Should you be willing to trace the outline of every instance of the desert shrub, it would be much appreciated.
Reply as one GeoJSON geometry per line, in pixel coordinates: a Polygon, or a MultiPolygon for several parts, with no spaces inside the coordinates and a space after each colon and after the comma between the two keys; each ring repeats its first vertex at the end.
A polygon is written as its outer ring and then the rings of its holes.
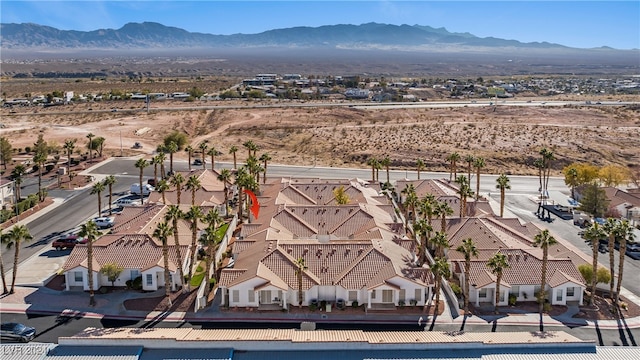
{"type": "Polygon", "coordinates": [[[138,276],[140,277],[136,277],[133,281],[131,280],[127,280],[125,283],[127,287],[127,288],[135,290],[141,290],[142,288],[142,276],[138,276]]]}
{"type": "Polygon", "coordinates": [[[398,300],[398,304],[400,307],[404,307],[405,306],[405,302],[404,300],[400,300],[399,302],[398,300]]]}
{"type": "Polygon", "coordinates": [[[517,301],[517,296],[514,294],[510,294],[509,297],[508,301],[510,306],[515,306],[517,301]]]}

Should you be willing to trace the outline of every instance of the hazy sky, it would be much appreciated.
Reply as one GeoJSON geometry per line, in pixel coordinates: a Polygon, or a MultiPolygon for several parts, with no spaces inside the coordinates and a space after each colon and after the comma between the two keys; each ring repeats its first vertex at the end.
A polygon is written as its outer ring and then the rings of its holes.
{"type": "Polygon", "coordinates": [[[316,26],[342,24],[359,24],[371,22],[391,24],[426,25],[434,27],[443,27],[452,32],[468,32],[480,37],[490,36],[527,42],[544,41],[582,48],[605,46],[621,49],[640,48],[640,0],[618,1],[391,1],[356,0],[352,1],[309,1],[305,0],[287,1],[216,1],[212,0],[190,1],[173,0],[135,1],[59,1],[55,0],[37,1],[11,1],[1,0],[0,5],[0,18],[2,23],[35,23],[67,30],[94,30],[104,28],[118,29],[128,22],[152,21],[190,31],[214,34],[257,33],[272,29],[300,26],[316,26]]]}

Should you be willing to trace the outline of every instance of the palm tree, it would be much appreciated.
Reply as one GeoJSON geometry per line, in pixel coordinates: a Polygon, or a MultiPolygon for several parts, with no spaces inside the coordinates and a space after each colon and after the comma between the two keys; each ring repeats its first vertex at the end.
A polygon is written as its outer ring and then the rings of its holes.
{"type": "Polygon", "coordinates": [[[136,161],[135,166],[135,167],[139,169],[139,188],[140,192],[139,196],[140,196],[141,205],[144,204],[144,200],[143,195],[144,194],[143,187],[143,172],[145,167],[149,166],[149,164],[147,160],[143,158],[141,158],[136,161]]]}
{"type": "Polygon", "coordinates": [[[93,160],[92,143],[92,139],[96,136],[91,132],[86,135],[86,138],[88,138],[88,145],[87,145],[90,155],[90,159],[91,161],[93,160]]]}
{"type": "Polygon", "coordinates": [[[157,226],[153,233],[153,237],[157,238],[161,241],[162,245],[163,260],[164,272],[165,292],[166,300],[167,298],[168,307],[172,307],[171,292],[171,278],[169,266],[168,238],[168,237],[172,235],[173,231],[172,227],[169,226],[166,221],[161,221],[157,226]]]}
{"type": "Polygon", "coordinates": [[[367,165],[371,166],[372,174],[372,182],[375,182],[376,180],[376,167],[377,167],[379,162],[378,161],[376,158],[372,157],[370,157],[367,161],[367,165]]]}
{"type": "Polygon", "coordinates": [[[387,156],[386,156],[380,161],[380,165],[385,167],[386,173],[387,182],[385,183],[390,184],[390,179],[389,168],[391,164],[391,161],[389,157],[387,156]]]}
{"type": "Polygon", "coordinates": [[[619,303],[618,302],[621,289],[626,251],[627,241],[632,242],[635,237],[633,228],[630,224],[628,220],[623,220],[619,226],[619,240],[620,244],[619,249],[619,259],[618,276],[615,295],[616,294],[615,304],[619,303]]]}
{"type": "Polygon", "coordinates": [[[444,249],[450,247],[447,237],[446,233],[442,231],[440,231],[435,233],[435,234],[431,240],[431,244],[435,247],[435,255],[438,256],[443,257],[445,256],[444,249]]]}
{"type": "Polygon", "coordinates": [[[38,152],[34,155],[33,159],[34,165],[35,163],[38,167],[38,195],[39,201],[43,201],[44,199],[44,193],[42,187],[42,170],[47,160],[47,154],[42,152],[38,152]]]}
{"type": "Polygon", "coordinates": [[[109,213],[111,216],[112,212],[112,202],[113,190],[113,186],[117,181],[116,177],[113,175],[108,175],[104,180],[104,185],[108,186],[109,196],[109,213]]]}
{"type": "Polygon", "coordinates": [[[414,220],[416,216],[415,209],[418,204],[418,198],[416,194],[416,190],[414,184],[409,184],[400,192],[405,195],[405,200],[403,204],[402,203],[404,210],[405,214],[405,227],[408,228],[409,218],[409,214],[410,210],[414,220]]]}
{"type": "Polygon", "coordinates": [[[191,145],[187,145],[189,146],[185,147],[184,151],[187,152],[188,156],[188,170],[190,171],[192,170],[191,165],[191,160],[193,153],[194,149],[191,145]]]}
{"type": "Polygon", "coordinates": [[[81,225],[80,232],[77,234],[87,240],[87,258],[88,278],[88,282],[90,298],[89,305],[94,307],[95,303],[94,293],[93,260],[93,243],[100,233],[94,221],[89,221],[81,225]]]}
{"type": "Polygon", "coordinates": [[[571,188],[571,198],[575,200],[575,189],[579,184],[578,179],[578,175],[579,177],[578,171],[575,167],[571,167],[567,172],[566,176],[568,181],[567,186],[568,184],[571,188]]]}
{"type": "Polygon", "coordinates": [[[476,173],[477,177],[476,180],[476,190],[475,199],[477,200],[479,197],[480,183],[480,179],[481,169],[485,167],[486,165],[485,160],[481,157],[477,157],[474,162],[474,168],[475,166],[477,172],[476,173]]]}
{"type": "Polygon", "coordinates": [[[439,216],[440,216],[441,220],[441,229],[439,229],[443,232],[446,232],[446,217],[453,214],[453,210],[446,202],[442,201],[438,202],[435,208],[434,215],[439,216]]]}
{"type": "Polygon", "coordinates": [[[450,162],[450,181],[453,179],[457,178],[457,162],[461,159],[460,155],[456,152],[454,152],[448,156],[446,160],[450,162]]]}
{"type": "Polygon", "coordinates": [[[459,184],[458,193],[460,197],[460,217],[462,218],[467,215],[467,209],[466,207],[467,203],[467,199],[469,196],[473,196],[473,192],[471,190],[467,179],[464,175],[460,175],[456,180],[459,184]]]}
{"type": "Polygon", "coordinates": [[[17,164],[11,173],[11,177],[15,183],[16,198],[18,203],[21,199],[21,186],[23,179],[23,177],[26,173],[26,167],[21,164],[17,164]]]}
{"type": "Polygon", "coordinates": [[[591,296],[589,301],[590,305],[593,305],[596,291],[597,279],[596,275],[598,266],[598,248],[600,239],[606,238],[606,232],[600,227],[598,223],[593,223],[585,232],[584,237],[591,242],[592,250],[592,268],[591,291],[591,296]]]}
{"type": "Polygon", "coordinates": [[[548,196],[548,183],[550,175],[551,162],[555,159],[553,152],[545,147],[545,148],[541,149],[539,153],[541,156],[542,164],[541,162],[542,179],[541,184],[543,199],[548,196]]]}
{"type": "Polygon", "coordinates": [[[501,174],[496,180],[496,188],[500,190],[500,217],[503,217],[504,212],[505,194],[506,190],[511,188],[510,184],[510,180],[505,174],[501,174]]]}
{"type": "MultiPolygon", "coordinates": [[[[222,241],[222,237],[217,234],[218,225],[222,220],[218,213],[217,209],[211,209],[204,217],[203,221],[207,222],[208,224],[201,237],[201,241],[208,249],[207,263],[205,277],[206,284],[210,284],[211,274],[213,274],[213,278],[217,283],[218,279],[217,273],[218,273],[216,257],[216,253],[218,252],[220,245],[222,241]],[[210,268],[213,264],[213,269],[210,268]]],[[[210,286],[205,286],[205,295],[209,295],[210,286]]]]}
{"type": "MultiPolygon", "coordinates": [[[[178,221],[186,216],[180,209],[178,205],[170,205],[165,215],[165,221],[172,221],[172,232],[174,236],[174,240],[178,262],[178,268],[181,281],[184,285],[185,279],[183,268],[183,263],[184,261],[182,256],[181,251],[178,233],[178,221]]],[[[182,288],[186,291],[187,287],[182,288]]]]}
{"type": "Polygon", "coordinates": [[[501,253],[496,253],[493,257],[488,260],[487,265],[490,269],[492,273],[496,275],[496,280],[495,303],[495,309],[496,315],[498,312],[498,307],[500,300],[500,286],[504,270],[509,267],[507,256],[501,253]]]}
{"type": "Polygon", "coordinates": [[[449,265],[445,257],[436,257],[433,264],[431,266],[431,270],[434,276],[435,284],[435,301],[434,316],[437,316],[439,312],[440,292],[443,278],[450,278],[450,270],[449,265]]]}
{"type": "MultiPolygon", "coordinates": [[[[4,295],[8,293],[9,292],[7,287],[5,274],[4,263],[2,258],[0,255],[0,275],[2,279],[3,291],[2,295],[4,295]]],[[[5,236],[2,232],[2,228],[0,228],[0,246],[3,246],[5,243],[5,236]]]]}
{"type": "Polygon", "coordinates": [[[150,163],[154,166],[154,173],[153,177],[154,181],[154,186],[156,186],[158,182],[158,171],[159,165],[160,167],[163,162],[163,160],[158,153],[154,156],[153,156],[150,163]]]}
{"type": "MultiPolygon", "coordinates": [[[[548,255],[548,247],[557,244],[557,240],[551,235],[547,229],[546,229],[535,235],[533,245],[536,247],[542,248],[543,252],[542,266],[541,281],[541,288],[538,296],[539,306],[539,312],[542,317],[544,306],[544,302],[546,298],[546,290],[548,255]]],[[[541,322],[541,327],[544,326],[541,322]]],[[[541,328],[541,332],[543,329],[541,328]]]]}
{"type": "Polygon", "coordinates": [[[543,175],[544,163],[542,159],[537,159],[533,162],[533,166],[538,170],[539,184],[539,190],[538,190],[541,194],[542,196],[543,186],[543,175]]]}
{"type": "Polygon", "coordinates": [[[423,219],[418,219],[413,225],[414,232],[417,239],[419,243],[419,258],[420,264],[426,263],[427,259],[426,255],[430,233],[433,229],[427,222],[427,220],[423,219]]]}
{"type": "Polygon", "coordinates": [[[233,155],[234,169],[237,169],[237,158],[236,154],[238,150],[238,147],[234,145],[230,147],[229,153],[233,155]]]}
{"type": "Polygon", "coordinates": [[[252,152],[253,150],[256,146],[253,142],[252,140],[249,140],[244,143],[243,142],[243,146],[247,149],[248,153],[247,157],[248,157],[252,156],[252,152]]]}
{"type": "MultiPolygon", "coordinates": [[[[199,149],[201,154],[201,158],[203,170],[207,168],[206,167],[205,157],[207,154],[208,144],[206,141],[202,141],[198,146],[199,149]]],[[[213,155],[212,157],[212,170],[213,168],[213,155]]]]}
{"type": "Polygon", "coordinates": [[[19,263],[19,252],[21,243],[30,241],[33,238],[28,229],[25,225],[15,225],[9,232],[4,235],[3,242],[5,243],[7,250],[14,246],[14,261],[12,275],[12,280],[11,287],[9,291],[9,295],[14,293],[15,284],[19,263]]]}
{"type": "Polygon", "coordinates": [[[422,173],[420,172],[425,170],[426,166],[425,162],[421,159],[417,159],[416,161],[417,179],[420,180],[420,175],[422,173]]]}
{"type": "Polygon", "coordinates": [[[270,155],[267,153],[263,153],[259,159],[259,160],[263,162],[264,166],[263,167],[264,174],[263,172],[263,183],[266,183],[266,177],[268,161],[269,161],[272,159],[270,155]]]}
{"type": "Polygon", "coordinates": [[[67,155],[67,174],[71,173],[70,172],[71,160],[72,160],[71,156],[75,148],[76,139],[66,139],[64,143],[63,147],[66,151],[67,155]]]}
{"type": "Polygon", "coordinates": [[[167,145],[166,149],[169,154],[170,164],[170,170],[169,168],[170,175],[173,174],[174,174],[173,167],[173,154],[177,152],[179,149],[178,144],[173,141],[172,141],[167,145]]]}
{"type": "Polygon", "coordinates": [[[191,205],[194,206],[195,204],[195,195],[198,190],[202,187],[201,183],[199,179],[196,175],[191,175],[188,179],[185,186],[186,189],[191,191],[191,205]]]}
{"type": "Polygon", "coordinates": [[[191,206],[190,210],[185,214],[185,218],[191,222],[192,239],[191,244],[191,257],[187,281],[191,282],[190,281],[192,277],[193,271],[197,257],[197,251],[196,244],[197,240],[198,224],[198,220],[202,218],[204,214],[202,212],[200,206],[191,206]]]}
{"type": "Polygon", "coordinates": [[[160,167],[160,178],[162,179],[166,179],[165,168],[166,155],[164,151],[164,147],[163,145],[159,151],[158,150],[156,156],[158,160],[160,167]]]}
{"type": "MultiPolygon", "coordinates": [[[[218,150],[214,147],[213,146],[208,150],[207,154],[211,157],[211,170],[214,170],[215,162],[215,156],[219,155],[220,154],[218,150]]],[[[204,161],[203,159],[203,163],[204,165],[204,161]]]]}
{"type": "Polygon", "coordinates": [[[157,191],[162,194],[162,198],[163,204],[167,205],[166,204],[166,191],[169,190],[169,185],[167,181],[168,180],[163,179],[158,182],[156,188],[155,186],[156,191],[157,191]]]}
{"type": "Polygon", "coordinates": [[[308,268],[305,263],[305,262],[304,258],[300,257],[295,261],[296,269],[296,275],[298,282],[298,303],[299,307],[302,307],[303,299],[304,298],[303,293],[303,277],[305,272],[308,268]]]}
{"type": "MultiPolygon", "coordinates": [[[[227,209],[228,205],[228,194],[229,196],[228,186],[230,182],[232,175],[230,170],[228,169],[222,169],[219,174],[217,178],[219,181],[223,182],[224,186],[225,205],[225,209],[227,209]]],[[[228,214],[228,211],[225,211],[225,214],[228,214]]]]}
{"type": "Polygon", "coordinates": [[[177,197],[176,204],[181,204],[181,197],[182,187],[185,182],[185,180],[182,174],[180,173],[176,173],[171,177],[170,182],[171,185],[176,187],[176,195],[177,197]]]}
{"type": "Polygon", "coordinates": [[[610,282],[610,292],[609,294],[612,301],[615,299],[614,290],[615,275],[614,268],[615,270],[614,257],[614,247],[616,240],[620,238],[619,234],[620,230],[619,224],[617,220],[612,218],[608,218],[606,222],[603,226],[604,231],[607,233],[608,237],[609,266],[611,275],[610,282]]]}
{"type": "Polygon", "coordinates": [[[471,257],[477,258],[479,253],[477,248],[471,237],[463,240],[462,244],[455,249],[464,255],[465,261],[465,267],[464,272],[465,276],[464,295],[464,305],[465,315],[469,313],[469,301],[470,281],[471,257]]]}
{"type": "Polygon", "coordinates": [[[97,137],[97,138],[93,140],[92,145],[96,147],[96,151],[98,152],[98,157],[102,158],[103,154],[104,144],[106,140],[104,137],[97,137]]]}
{"type": "Polygon", "coordinates": [[[467,162],[468,180],[471,181],[471,175],[472,167],[475,161],[475,157],[473,155],[467,154],[469,155],[466,155],[464,160],[467,162]]]}
{"type": "Polygon", "coordinates": [[[104,182],[100,181],[95,183],[92,187],[90,194],[92,195],[96,194],[97,195],[98,203],[98,215],[96,216],[100,217],[101,216],[102,208],[102,193],[105,189],[105,185],[104,182]]]}

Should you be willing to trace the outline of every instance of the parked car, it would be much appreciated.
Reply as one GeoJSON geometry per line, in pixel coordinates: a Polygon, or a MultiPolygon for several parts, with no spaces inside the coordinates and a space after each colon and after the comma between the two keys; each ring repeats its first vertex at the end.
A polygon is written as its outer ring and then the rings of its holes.
{"type": "Polygon", "coordinates": [[[150,178],[149,180],[148,178],[147,184],[152,186],[155,187],[156,185],[156,180],[154,178],[150,178]]]}
{"type": "Polygon", "coordinates": [[[130,192],[135,195],[140,195],[141,190],[143,196],[148,196],[151,192],[155,190],[154,187],[148,184],[143,184],[141,189],[141,187],[139,183],[133,183],[130,188],[130,192]]]}
{"type": "Polygon", "coordinates": [[[196,159],[193,160],[192,164],[196,166],[201,166],[203,163],[201,159],[196,158],[196,159]]]}
{"type": "Polygon", "coordinates": [[[52,242],[52,247],[56,249],[56,250],[71,249],[77,245],[77,244],[81,244],[86,243],[86,239],[82,238],[77,235],[71,234],[67,234],[69,235],[64,235],[58,239],[52,242]]]}
{"type": "Polygon", "coordinates": [[[130,197],[123,197],[113,202],[113,205],[120,207],[137,206],[141,205],[140,201],[138,199],[134,199],[130,197]]]}
{"type": "Polygon", "coordinates": [[[101,229],[108,228],[112,227],[114,224],[114,219],[110,217],[97,217],[92,220],[97,226],[97,227],[101,229]]]}
{"type": "Polygon", "coordinates": [[[640,258],[640,251],[627,251],[625,254],[635,260],[639,260],[640,258]]]}
{"type": "Polygon", "coordinates": [[[29,327],[19,323],[2,323],[0,326],[1,339],[6,340],[11,340],[24,342],[28,342],[34,339],[36,334],[36,329],[32,327],[29,327]]]}

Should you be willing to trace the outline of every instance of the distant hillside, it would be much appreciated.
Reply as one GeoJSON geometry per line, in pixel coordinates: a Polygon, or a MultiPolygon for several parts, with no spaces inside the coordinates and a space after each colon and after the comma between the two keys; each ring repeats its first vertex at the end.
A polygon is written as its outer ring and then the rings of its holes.
{"type": "Polygon", "coordinates": [[[288,47],[292,48],[309,47],[403,50],[417,51],[438,48],[499,48],[510,47],[536,49],[569,49],[561,45],[544,42],[524,43],[514,40],[508,40],[489,37],[481,38],[468,33],[452,33],[443,28],[434,28],[427,26],[392,25],[373,23],[358,25],[335,25],[315,27],[299,27],[271,30],[256,34],[217,35],[189,32],[179,28],[166,26],[152,22],[129,23],[118,29],[102,29],[91,31],[69,31],[30,23],[22,24],[0,24],[0,39],[3,49],[155,49],[178,48],[217,48],[288,47]]]}

